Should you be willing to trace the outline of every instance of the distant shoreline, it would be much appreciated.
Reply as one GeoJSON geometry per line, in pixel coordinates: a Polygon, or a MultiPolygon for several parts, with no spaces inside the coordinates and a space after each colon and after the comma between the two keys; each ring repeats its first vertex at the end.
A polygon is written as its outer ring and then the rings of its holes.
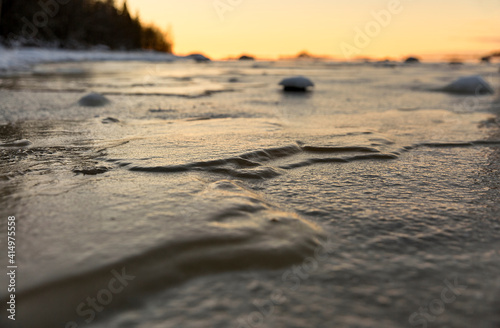
{"type": "MultiPolygon", "coordinates": [[[[28,69],[34,65],[50,63],[77,62],[102,61],[134,61],[157,62],[172,62],[178,60],[197,59],[199,55],[190,55],[184,56],[149,50],[112,50],[96,47],[86,50],[72,50],[52,48],[27,47],[13,48],[8,48],[0,46],[0,71],[11,71],[24,70],[28,69]]],[[[322,61],[341,64],[386,63],[398,65],[402,64],[401,60],[384,60],[368,58],[345,60],[334,58],[319,57],[301,58],[291,56],[275,59],[255,58],[260,61],[322,61]]],[[[423,63],[427,64],[438,63],[449,63],[450,61],[446,59],[429,61],[424,59],[423,63]]],[[[479,64],[479,60],[465,60],[458,63],[471,64],[479,64]]],[[[236,60],[238,59],[229,57],[222,59],[216,59],[220,61],[236,60]]],[[[490,63],[495,64],[500,63],[500,57],[490,63]]]]}

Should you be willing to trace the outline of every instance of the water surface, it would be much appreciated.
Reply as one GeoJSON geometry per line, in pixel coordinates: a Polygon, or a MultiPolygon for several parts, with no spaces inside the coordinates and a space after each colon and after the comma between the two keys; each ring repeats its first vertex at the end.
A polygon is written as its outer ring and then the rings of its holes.
{"type": "MultiPolygon", "coordinates": [[[[28,72],[4,75],[0,80],[0,214],[5,217],[15,215],[18,221],[19,300],[18,327],[102,327],[425,327],[497,327],[499,323],[499,241],[498,166],[500,139],[497,116],[500,101],[494,96],[458,96],[430,91],[465,75],[480,74],[497,89],[500,83],[496,66],[468,64],[457,70],[438,63],[385,68],[370,64],[349,64],[318,62],[241,62],[189,63],[102,62],[39,65],[28,72]],[[75,312],[80,304],[106,288],[114,273],[124,271],[135,278],[88,323],[90,316],[75,312]],[[283,77],[305,74],[317,84],[312,92],[286,95],[276,85],[283,77]],[[112,101],[106,107],[90,108],[78,106],[78,100],[91,91],[102,93],[112,101]],[[458,284],[454,300],[446,303],[440,300],[446,281],[458,284]]],[[[1,220],[0,233],[6,234],[6,220],[1,220]]]]}

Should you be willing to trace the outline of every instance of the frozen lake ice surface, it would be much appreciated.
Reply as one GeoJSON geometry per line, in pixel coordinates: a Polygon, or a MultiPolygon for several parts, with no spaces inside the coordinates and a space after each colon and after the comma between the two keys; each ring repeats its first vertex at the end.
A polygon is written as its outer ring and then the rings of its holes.
{"type": "MultiPolygon", "coordinates": [[[[320,61],[216,61],[204,63],[151,54],[76,53],[0,55],[0,212],[3,219],[15,214],[18,224],[18,327],[385,327],[498,327],[500,320],[499,158],[499,77],[497,65],[464,64],[457,70],[442,62],[388,67],[373,64],[320,61]],[[434,92],[460,78],[480,75],[497,93],[465,95],[434,92]],[[310,93],[284,93],[278,83],[290,76],[308,76],[316,85],[310,93]],[[92,91],[110,100],[104,107],[83,107],[77,102],[92,91]]],[[[1,220],[0,234],[7,235],[7,220],[1,220]]],[[[0,326],[12,325],[2,314],[0,326]]],[[[1,290],[0,299],[6,300],[6,290],[1,290]]],[[[8,279],[3,274],[0,281],[3,287],[8,279]]]]}

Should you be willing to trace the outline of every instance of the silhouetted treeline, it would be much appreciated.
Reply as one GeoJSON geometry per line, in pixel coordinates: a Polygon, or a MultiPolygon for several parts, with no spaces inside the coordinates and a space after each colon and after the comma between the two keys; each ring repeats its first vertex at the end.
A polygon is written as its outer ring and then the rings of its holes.
{"type": "Polygon", "coordinates": [[[166,52],[172,52],[172,44],[167,35],[155,26],[144,26],[137,17],[132,17],[125,2],[121,8],[117,8],[114,0],[0,0],[0,41],[7,45],[49,45],[73,49],[104,45],[112,49],[148,49],[166,52]]]}

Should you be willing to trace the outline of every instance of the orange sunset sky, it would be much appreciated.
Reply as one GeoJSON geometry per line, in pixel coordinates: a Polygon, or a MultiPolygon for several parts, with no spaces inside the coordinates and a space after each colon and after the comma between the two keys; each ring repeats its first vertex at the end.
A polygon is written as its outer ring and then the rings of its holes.
{"type": "Polygon", "coordinates": [[[129,9],[134,14],[138,11],[143,22],[151,22],[166,30],[168,26],[172,27],[175,54],[201,52],[213,58],[225,58],[246,53],[265,58],[276,58],[282,55],[294,55],[303,50],[319,55],[327,55],[341,59],[354,57],[399,58],[408,55],[416,55],[426,57],[464,55],[485,55],[494,50],[500,50],[500,0],[311,0],[128,0],[129,9]],[[359,36],[359,31],[365,34],[368,28],[369,37],[359,36]],[[378,14],[379,23],[375,18],[378,14]]]}

